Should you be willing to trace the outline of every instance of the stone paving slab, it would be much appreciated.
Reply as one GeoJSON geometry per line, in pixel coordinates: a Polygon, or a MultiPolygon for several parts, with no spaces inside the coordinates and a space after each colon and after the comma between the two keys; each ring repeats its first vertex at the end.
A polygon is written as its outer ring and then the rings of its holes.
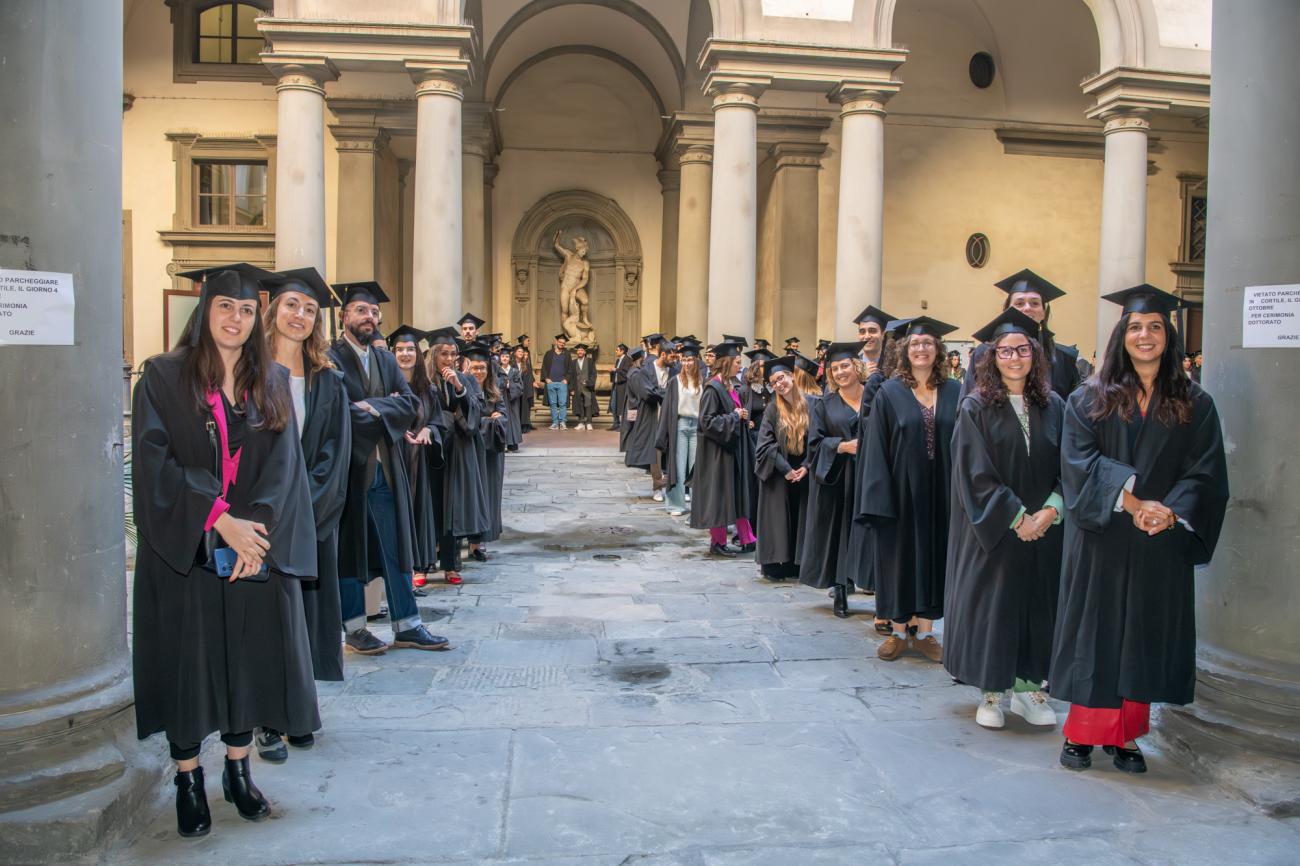
{"type": "MultiPolygon", "coordinates": [[[[378,657],[347,656],[345,682],[318,684],[324,728],[313,751],[293,753],[283,767],[254,761],[254,776],[277,809],[274,820],[247,825],[220,799],[220,749],[210,742],[204,756],[216,826],[207,840],[181,840],[174,832],[170,785],[163,784],[152,809],[99,861],[108,864],[440,864],[450,866],[718,866],[1049,864],[1300,864],[1300,821],[1273,820],[1184,771],[1148,744],[1150,774],[1124,776],[1101,759],[1085,774],[1059,768],[1060,730],[1032,728],[1012,715],[1001,732],[974,725],[975,689],[954,685],[941,667],[912,654],[890,664],[876,659],[870,596],[852,595],[849,620],[834,618],[825,591],[761,580],[752,559],[714,560],[705,555],[707,539],[648,499],[649,479],[611,455],[608,436],[573,432],[545,436],[507,460],[506,531],[485,564],[467,563],[462,586],[432,581],[419,603],[423,618],[455,645],[448,653],[395,650],[378,657]]],[[[390,640],[391,628],[380,621],[375,634],[390,640]]]]}

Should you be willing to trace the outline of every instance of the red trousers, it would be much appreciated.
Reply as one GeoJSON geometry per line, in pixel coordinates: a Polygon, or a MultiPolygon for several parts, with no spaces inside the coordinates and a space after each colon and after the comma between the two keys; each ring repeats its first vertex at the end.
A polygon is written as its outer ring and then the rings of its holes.
{"type": "Polygon", "coordinates": [[[1085,745],[1122,747],[1127,742],[1148,734],[1150,729],[1150,705],[1123,699],[1121,708],[1090,708],[1075,704],[1071,705],[1063,730],[1065,737],[1073,743],[1085,745]]]}

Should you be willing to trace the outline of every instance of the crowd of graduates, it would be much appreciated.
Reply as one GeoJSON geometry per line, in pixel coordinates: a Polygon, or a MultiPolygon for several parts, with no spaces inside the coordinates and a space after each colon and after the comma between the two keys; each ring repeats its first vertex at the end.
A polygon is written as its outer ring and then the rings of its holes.
{"type": "Polygon", "coordinates": [[[988,729],[1005,726],[1003,703],[1031,724],[1055,728],[1058,720],[1048,696],[1070,703],[1059,762],[1070,769],[1087,769],[1100,745],[1120,770],[1144,773],[1147,765],[1136,740],[1148,732],[1150,703],[1190,703],[1196,674],[1192,570],[1211,559],[1229,492],[1221,430],[1214,403],[1186,358],[1172,315],[1182,301],[1147,283],[1105,297],[1123,309],[1095,371],[1080,363],[1075,348],[1058,344],[1049,326],[1051,303],[1066,293],[1034,272],[1026,269],[1000,282],[1003,309],[979,331],[968,367],[943,342],[957,328],[928,316],[899,319],[871,305],[856,318],[857,342],[820,341],[814,359],[801,354],[795,337],[778,356],[765,341],[727,335],[708,348],[693,336],[648,335],[633,353],[614,402],[624,407],[620,439],[626,464],[651,473],[653,498],[709,535],[709,555],[726,559],[753,552],[763,579],[798,582],[828,592],[836,617],[850,617],[849,595],[873,595],[879,658],[890,662],[911,651],[943,666],[955,681],[979,689],[974,720],[988,729]]]}

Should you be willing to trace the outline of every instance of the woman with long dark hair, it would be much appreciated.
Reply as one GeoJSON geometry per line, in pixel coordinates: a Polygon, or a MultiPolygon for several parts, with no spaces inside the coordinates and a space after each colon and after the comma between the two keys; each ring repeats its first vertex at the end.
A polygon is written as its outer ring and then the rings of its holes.
{"type": "Polygon", "coordinates": [[[754,465],[752,441],[747,431],[748,413],[742,406],[734,385],[740,364],[740,344],[723,342],[714,346],[715,364],[712,376],[705,386],[700,401],[699,432],[689,526],[710,531],[710,554],[732,559],[740,553],[753,550],[756,539],[751,524],[754,508],[749,477],[753,475],[754,465]],[[727,529],[735,524],[741,548],[728,544],[727,529]]]}
{"type": "Polygon", "coordinates": [[[271,808],[251,778],[248,755],[255,727],[309,734],[320,726],[300,580],[316,579],[317,533],[287,373],[272,362],[259,315],[259,293],[279,279],[272,273],[243,263],[181,274],[202,283],[197,306],[176,349],[150,359],[134,392],[132,424],[135,521],[140,535],[134,582],[134,672],[137,733],[142,738],[164,731],[174,760],[178,832],[184,836],[205,836],[211,825],[199,755],[203,738],[217,730],[227,748],[222,792],[244,819],[261,820],[271,808]]]}
{"type": "Polygon", "coordinates": [[[757,541],[756,560],[765,579],[778,581],[798,576],[803,544],[808,488],[808,468],[805,464],[811,399],[799,391],[794,382],[792,358],[788,357],[765,361],[765,371],[774,394],[763,415],[757,436],[755,473],[760,483],[756,506],[758,517],[764,528],[757,541]]]}
{"type": "MultiPolygon", "coordinates": [[[[1049,385],[1064,401],[1077,388],[1080,380],[1078,368],[1078,352],[1076,347],[1057,344],[1050,328],[1051,303],[1066,295],[1064,291],[1029,269],[1024,269],[994,284],[1004,294],[1001,310],[1015,308],[1033,320],[1038,328],[1036,338],[1043,350],[1049,385]]],[[[971,354],[970,363],[963,376],[963,392],[969,392],[974,386],[974,371],[981,357],[989,348],[985,345],[977,345],[971,354]]]]}
{"type": "Polygon", "coordinates": [[[506,451],[517,452],[523,440],[523,417],[525,410],[525,390],[520,369],[515,362],[516,353],[514,348],[503,346],[498,349],[497,357],[498,363],[496,373],[505,403],[508,428],[506,451]]]}
{"type": "Polygon", "coordinates": [[[688,510],[686,490],[696,462],[700,405],[704,382],[700,370],[699,345],[695,343],[683,343],[681,347],[679,369],[677,375],[669,379],[656,437],[656,448],[662,456],[666,481],[666,508],[671,516],[680,516],[688,510]]]}
{"type": "Polygon", "coordinates": [[[1061,563],[1063,502],[1060,493],[1060,440],[1064,401],[1049,388],[1045,361],[1035,321],[1011,307],[974,335],[991,348],[977,361],[976,386],[960,403],[952,443],[953,486],[946,575],[944,668],[957,680],[982,690],[975,721],[986,729],[1004,727],[1002,695],[1011,688],[1010,710],[1032,724],[1054,727],[1057,719],[1042,690],[1050,659],[1061,563]]]}
{"type": "Polygon", "coordinates": [[[896,660],[909,645],[934,662],[942,661],[942,649],[933,633],[933,621],[943,616],[945,572],[949,516],[950,444],[961,384],[947,378],[942,369],[943,337],[956,327],[924,316],[897,323],[897,366],[891,378],[879,387],[870,413],[863,460],[868,462],[857,518],[866,520],[871,527],[877,616],[893,621],[893,631],[877,651],[880,659],[896,660]]]}
{"type": "Polygon", "coordinates": [[[476,381],[482,394],[483,404],[477,434],[483,476],[487,521],[485,531],[469,537],[470,557],[480,562],[486,562],[488,558],[486,543],[499,540],[502,530],[502,504],[506,447],[510,442],[508,410],[506,404],[506,395],[501,389],[492,363],[490,350],[482,343],[470,343],[463,351],[467,373],[476,381]]]}
{"type": "MultiPolygon", "coordinates": [[[[341,610],[337,557],[338,527],[345,500],[352,431],[342,376],[327,356],[328,343],[324,331],[325,313],[335,302],[325,282],[313,267],[280,272],[277,282],[269,284],[270,301],[261,321],[273,361],[287,371],[299,440],[305,464],[316,528],[317,580],[300,582],[315,680],[343,681],[341,610]]],[[[256,732],[256,749],[261,758],[277,763],[288,759],[284,733],[265,726],[256,732]]],[[[288,744],[298,748],[309,748],[315,743],[312,732],[288,732],[288,744]]]]}
{"type": "Polygon", "coordinates": [[[425,332],[404,324],[388,334],[387,345],[395,360],[403,378],[418,401],[417,412],[396,449],[405,463],[411,496],[413,573],[412,584],[417,589],[426,585],[428,572],[436,568],[436,545],[438,533],[433,502],[432,478],[434,468],[441,464],[441,438],[433,419],[435,404],[421,343],[425,338],[425,332]]]}
{"type": "Polygon", "coordinates": [[[1094,745],[1103,746],[1119,770],[1144,773],[1147,766],[1135,740],[1148,732],[1150,703],[1188,704],[1193,700],[1196,674],[1193,568],[1211,561],[1226,509],[1228,482],[1220,421],[1212,398],[1181,371],[1182,344],[1169,315],[1182,302],[1162,290],[1146,284],[1104,296],[1123,307],[1122,315],[1108,341],[1100,371],[1070,398],[1065,414],[1062,444],[1062,484],[1066,516],[1061,592],[1049,678],[1052,696],[1071,702],[1060,761],[1071,770],[1089,768],[1094,745]]]}

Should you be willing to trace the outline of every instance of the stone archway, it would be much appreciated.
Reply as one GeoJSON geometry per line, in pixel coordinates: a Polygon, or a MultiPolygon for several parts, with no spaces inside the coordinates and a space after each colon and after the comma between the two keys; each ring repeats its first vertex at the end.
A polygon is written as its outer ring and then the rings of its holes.
{"type": "Polygon", "coordinates": [[[599,345],[606,347],[602,361],[608,362],[613,356],[612,346],[620,342],[633,345],[639,338],[641,294],[642,254],[638,233],[630,218],[614,200],[586,190],[575,189],[551,193],[534,204],[519,221],[512,244],[512,334],[528,333],[535,338],[535,347],[546,346],[561,327],[558,274],[561,261],[552,244],[556,230],[563,231],[565,245],[571,247],[573,238],[581,234],[588,242],[590,317],[599,345]]]}

